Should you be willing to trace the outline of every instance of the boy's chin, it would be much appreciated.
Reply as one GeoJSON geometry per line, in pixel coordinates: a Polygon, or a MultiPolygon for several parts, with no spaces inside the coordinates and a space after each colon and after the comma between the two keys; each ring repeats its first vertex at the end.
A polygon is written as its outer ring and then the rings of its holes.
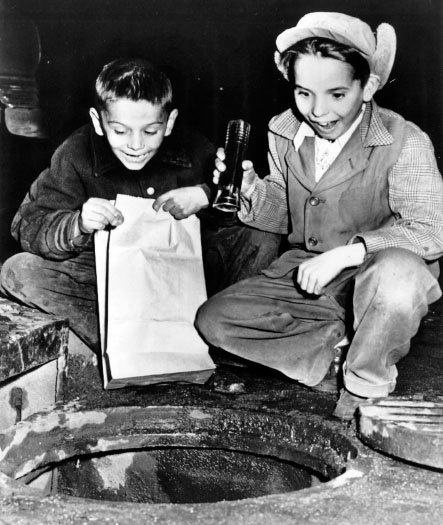
{"type": "Polygon", "coordinates": [[[147,161],[142,164],[135,164],[122,162],[126,169],[133,171],[138,171],[144,168],[148,161],[147,161]]]}

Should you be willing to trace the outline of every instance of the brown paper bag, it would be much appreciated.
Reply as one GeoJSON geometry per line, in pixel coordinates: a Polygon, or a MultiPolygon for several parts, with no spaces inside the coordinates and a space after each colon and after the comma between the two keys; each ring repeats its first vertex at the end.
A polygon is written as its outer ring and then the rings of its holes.
{"type": "Polygon", "coordinates": [[[204,383],[213,372],[215,365],[209,355],[207,347],[193,326],[197,309],[206,299],[206,293],[202,260],[199,219],[194,216],[179,221],[163,210],[155,212],[152,207],[154,200],[118,195],[115,205],[123,214],[125,223],[110,231],[100,231],[95,234],[95,248],[100,326],[105,389],[118,388],[130,385],[144,385],[162,382],[177,381],[204,383]]]}

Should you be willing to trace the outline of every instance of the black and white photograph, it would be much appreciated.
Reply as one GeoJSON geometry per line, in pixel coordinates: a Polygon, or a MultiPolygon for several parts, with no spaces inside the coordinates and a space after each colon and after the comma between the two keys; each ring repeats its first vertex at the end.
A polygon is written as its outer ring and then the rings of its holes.
{"type": "Polygon", "coordinates": [[[443,254],[443,1],[433,0],[0,0],[0,525],[150,525],[419,525],[443,523],[443,278],[440,261],[443,254]]]}

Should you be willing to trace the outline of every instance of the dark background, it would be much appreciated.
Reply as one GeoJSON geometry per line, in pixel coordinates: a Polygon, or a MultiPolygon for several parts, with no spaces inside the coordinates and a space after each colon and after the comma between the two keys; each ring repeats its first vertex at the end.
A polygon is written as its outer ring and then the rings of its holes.
{"type": "Polygon", "coordinates": [[[88,110],[92,102],[94,80],[103,64],[119,56],[144,56],[162,67],[172,79],[182,119],[204,133],[217,145],[223,144],[227,121],[233,118],[244,118],[252,124],[250,155],[261,175],[266,174],[266,129],[269,118],[289,107],[292,93],[274,66],[273,57],[275,38],[283,30],[296,24],[299,18],[309,11],[340,11],[364,19],[374,29],[382,22],[391,23],[396,29],[398,41],[397,55],[390,81],[375,98],[380,105],[393,109],[418,125],[430,135],[440,164],[442,137],[442,97],[443,71],[442,0],[216,0],[0,0],[0,16],[26,17],[34,22],[40,34],[42,54],[37,74],[41,105],[47,119],[49,138],[44,140],[18,137],[8,133],[2,121],[0,125],[0,261],[18,249],[8,234],[11,219],[31,182],[47,164],[55,147],[75,129],[88,121],[88,110]]]}

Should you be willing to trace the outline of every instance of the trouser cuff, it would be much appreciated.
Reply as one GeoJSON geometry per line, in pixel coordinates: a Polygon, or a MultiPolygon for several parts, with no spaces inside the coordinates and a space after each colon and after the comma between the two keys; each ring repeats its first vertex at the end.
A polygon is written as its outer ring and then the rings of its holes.
{"type": "Polygon", "coordinates": [[[394,391],[396,384],[397,370],[394,365],[391,367],[390,374],[392,378],[389,382],[381,381],[377,383],[371,383],[355,375],[352,371],[347,368],[346,363],[343,364],[343,380],[346,390],[355,395],[366,398],[377,398],[386,397],[394,391]]]}

